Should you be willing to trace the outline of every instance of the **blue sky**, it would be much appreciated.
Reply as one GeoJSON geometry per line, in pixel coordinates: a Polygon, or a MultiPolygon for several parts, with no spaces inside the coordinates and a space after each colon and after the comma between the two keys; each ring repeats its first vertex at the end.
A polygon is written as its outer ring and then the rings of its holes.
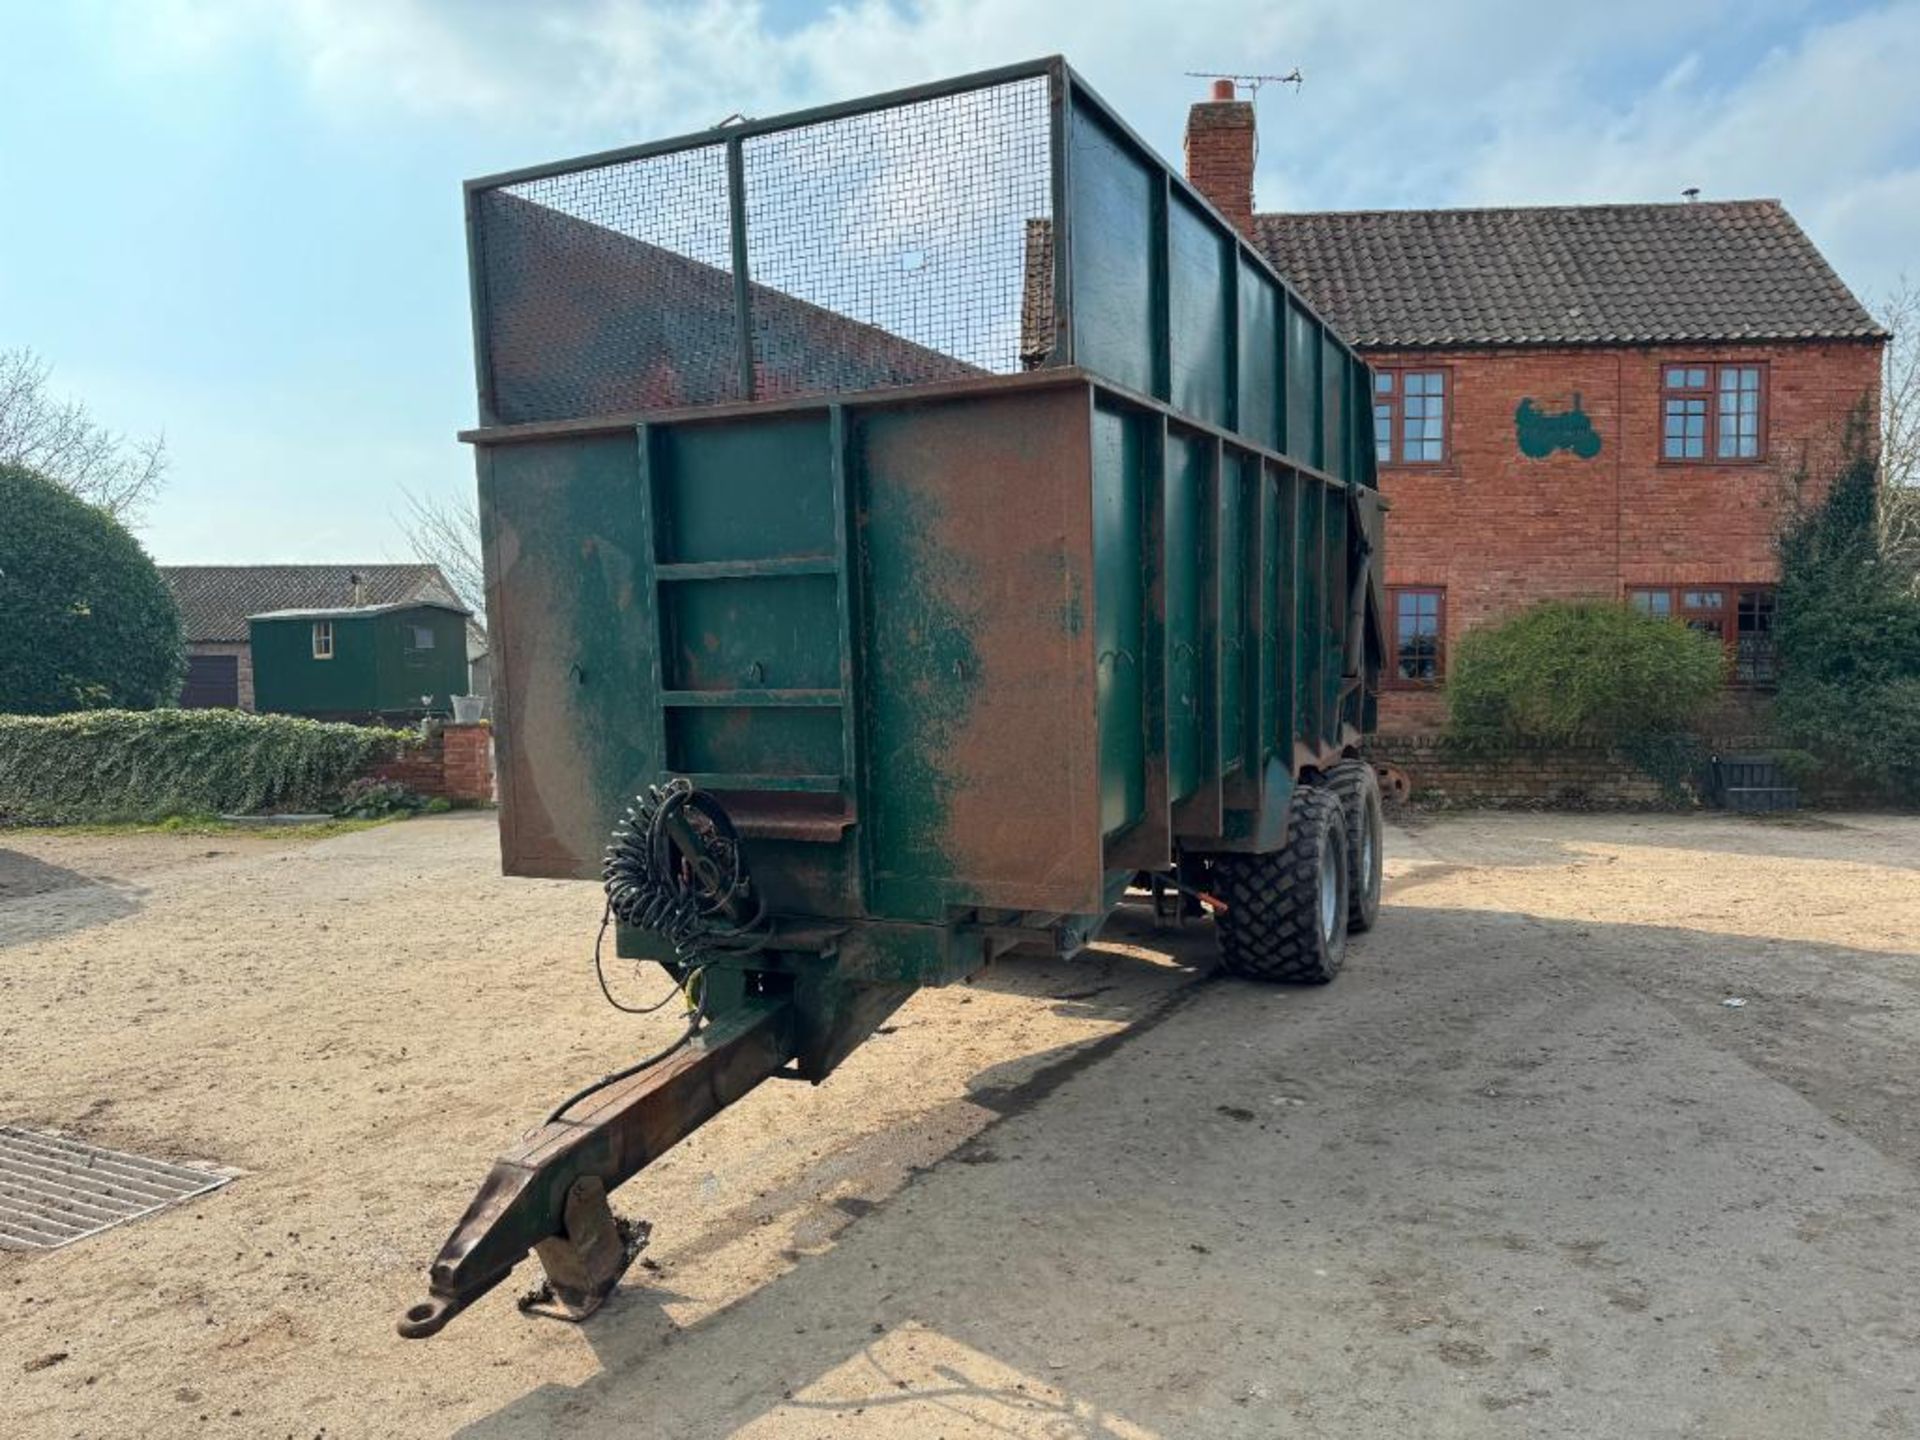
{"type": "Polygon", "coordinates": [[[1605,6],[1369,0],[1369,4],[986,0],[881,3],[433,0],[0,0],[8,73],[0,104],[0,349],[27,344],[56,366],[55,382],[118,429],[167,432],[174,475],[142,531],[156,558],[169,563],[404,558],[399,489],[448,494],[471,490],[471,459],[452,434],[474,415],[460,182],[472,175],[703,127],[737,110],[759,115],[1059,50],[1166,155],[1178,158],[1185,108],[1203,86],[1184,70],[1305,71],[1303,90],[1261,96],[1260,209],[1667,200],[1694,184],[1709,198],[1781,196],[1859,295],[1870,302],[1912,272],[1920,226],[1920,4],[1721,3],[1717,0],[1617,0],[1605,6]]]}

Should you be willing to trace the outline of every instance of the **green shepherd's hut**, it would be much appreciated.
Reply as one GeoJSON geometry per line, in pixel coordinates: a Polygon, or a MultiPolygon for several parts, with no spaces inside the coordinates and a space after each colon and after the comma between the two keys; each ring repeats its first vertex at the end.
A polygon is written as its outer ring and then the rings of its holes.
{"type": "Polygon", "coordinates": [[[257,710],[326,719],[397,722],[450,713],[452,696],[468,694],[467,610],[435,599],[408,602],[266,612],[248,616],[257,710]]]}

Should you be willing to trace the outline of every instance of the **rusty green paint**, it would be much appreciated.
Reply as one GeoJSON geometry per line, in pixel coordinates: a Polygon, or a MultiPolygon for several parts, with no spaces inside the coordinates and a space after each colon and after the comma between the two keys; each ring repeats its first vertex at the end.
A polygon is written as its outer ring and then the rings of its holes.
{"type": "MultiPolygon", "coordinates": [[[[725,146],[732,271],[679,264],[609,228],[566,219],[537,232],[506,176],[470,186],[481,409],[482,516],[501,669],[500,722],[507,868],[517,873],[592,876],[607,828],[634,791],[672,772],[719,793],[736,822],[754,882],[778,930],[763,949],[716,959],[704,985],[718,1024],[705,1043],[665,1066],[696,1093],[632,1099],[691,1127],[791,1057],[818,1080],[916,987],[971,974],[997,947],[1027,939],[1077,949],[1138,866],[1167,864],[1176,837],[1190,851],[1274,848],[1296,777],[1355,744],[1340,679],[1384,650],[1375,601],[1370,651],[1347,662],[1347,634],[1361,634],[1346,578],[1347,487],[1373,481],[1365,368],[1282,279],[1060,61],[645,148],[635,158],[725,146]],[[903,373],[819,349],[820,328],[776,325],[793,300],[752,282],[741,139],[1002,82],[1018,73],[1050,79],[1054,343],[1039,374],[988,379],[965,367],[903,373]],[[759,361],[805,398],[686,412],[757,388],[759,361]],[[737,351],[688,341],[729,319],[737,351]],[[645,277],[664,264],[680,274],[684,304],[645,277]]],[[[500,1223],[511,1250],[555,1233],[552,1195],[534,1224],[500,1223]]],[[[655,938],[622,929],[620,950],[669,961],[655,938]]],[[[657,1150],[603,1166],[614,1184],[657,1150]]],[[[607,157],[538,174],[609,168],[607,157]]]]}
{"type": "Polygon", "coordinates": [[[870,901],[877,911],[909,919],[942,919],[952,865],[947,846],[947,827],[954,780],[941,761],[952,751],[978,681],[979,664],[972,637],[977,618],[955,598],[976,593],[982,581],[938,535],[943,519],[936,499],[922,487],[876,484],[860,491],[867,692],[863,709],[870,757],[863,803],[870,860],[870,901]]]}
{"type": "Polygon", "coordinates": [[[1167,719],[1168,792],[1175,803],[1197,792],[1213,764],[1210,741],[1215,709],[1211,659],[1206,647],[1211,596],[1204,586],[1214,567],[1208,549],[1212,533],[1206,515],[1211,445],[1196,436],[1170,435],[1164,464],[1165,566],[1164,607],[1168,680],[1167,719]]]}
{"type": "Polygon", "coordinates": [[[515,815],[558,802],[509,853],[542,873],[592,874],[600,838],[631,790],[671,772],[724,793],[784,915],[845,923],[835,954],[886,953],[892,980],[945,975],[969,960],[952,929],[971,905],[1019,914],[1044,892],[1061,912],[1098,909],[1101,874],[1165,847],[1175,830],[1187,844],[1273,843],[1297,751],[1345,741],[1340,622],[1345,615],[1342,478],[1370,482],[1363,366],[1291,289],[1066,71],[1055,223],[1065,238],[1057,302],[1069,341],[1049,358],[1088,372],[1025,397],[1005,381],[948,385],[948,398],[767,403],[724,413],[659,415],[640,429],[637,451],[592,433],[487,446],[489,530],[511,539],[499,621],[519,671],[508,678],[515,815]],[[1047,712],[1085,713],[1085,735],[1045,723],[1047,712]],[[1046,777],[1045,802],[1008,780],[1014,771],[1046,777]],[[1060,861],[1075,826],[1095,832],[1095,844],[1060,861]]]}
{"type": "Polygon", "coordinates": [[[1093,639],[1098,690],[1100,827],[1109,836],[1140,819],[1146,806],[1144,672],[1146,664],[1145,444],[1138,418],[1104,406],[1095,412],[1093,486],[1094,626],[1093,639]]]}
{"type": "Polygon", "coordinates": [[[658,686],[657,629],[645,593],[651,540],[639,449],[631,430],[611,434],[482,449],[479,495],[486,555],[496,679],[495,720],[504,815],[503,852],[510,873],[549,875],[593,874],[605,837],[630,797],[657,776],[664,758],[651,703],[658,686]]]}

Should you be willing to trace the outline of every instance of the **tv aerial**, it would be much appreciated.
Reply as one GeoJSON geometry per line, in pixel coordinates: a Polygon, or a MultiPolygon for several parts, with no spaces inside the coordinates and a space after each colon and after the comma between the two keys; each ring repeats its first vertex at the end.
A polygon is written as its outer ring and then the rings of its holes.
{"type": "Polygon", "coordinates": [[[1231,81],[1237,89],[1247,91],[1256,101],[1259,89],[1268,84],[1294,85],[1297,94],[1304,83],[1304,76],[1300,68],[1296,67],[1287,74],[1248,74],[1224,72],[1184,72],[1188,77],[1231,81]]]}

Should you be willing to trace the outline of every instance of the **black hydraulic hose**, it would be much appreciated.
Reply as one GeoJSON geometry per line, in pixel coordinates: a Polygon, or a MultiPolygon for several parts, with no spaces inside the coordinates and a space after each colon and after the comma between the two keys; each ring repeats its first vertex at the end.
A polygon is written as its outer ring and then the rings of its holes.
{"type": "MultiPolygon", "coordinates": [[[[550,1124],[560,1119],[565,1112],[580,1101],[665,1060],[683,1048],[693,1039],[704,1019],[707,1006],[707,986],[701,984],[699,997],[684,1029],[674,1041],[655,1053],[609,1074],[575,1092],[557,1105],[543,1123],[550,1124]]],[[[701,979],[702,973],[697,971],[688,977],[689,986],[701,979]]]]}
{"type": "Polygon", "coordinates": [[[596,980],[603,996],[611,1007],[628,1014],[641,1015],[656,1013],[683,992],[677,983],[670,987],[666,995],[658,1001],[646,1006],[630,1006],[614,996],[606,980],[602,957],[604,938],[613,917],[610,903],[604,910],[593,948],[593,963],[596,980]]]}
{"type": "Polygon", "coordinates": [[[767,946],[774,932],[763,901],[752,891],[734,829],[718,802],[679,776],[638,795],[606,847],[603,872],[606,901],[592,951],[596,980],[607,1003],[626,1014],[650,1014],[698,984],[699,992],[685,1030],[665,1048],[601,1078],[562,1101],[546,1118],[551,1124],[581,1100],[669,1058],[693,1040],[707,1014],[708,987],[703,982],[706,956],[746,957],[767,946]],[[675,957],[672,966],[687,978],[653,1006],[637,1007],[618,1001],[607,982],[602,957],[605,934],[613,921],[652,932],[670,943],[675,957]]]}

